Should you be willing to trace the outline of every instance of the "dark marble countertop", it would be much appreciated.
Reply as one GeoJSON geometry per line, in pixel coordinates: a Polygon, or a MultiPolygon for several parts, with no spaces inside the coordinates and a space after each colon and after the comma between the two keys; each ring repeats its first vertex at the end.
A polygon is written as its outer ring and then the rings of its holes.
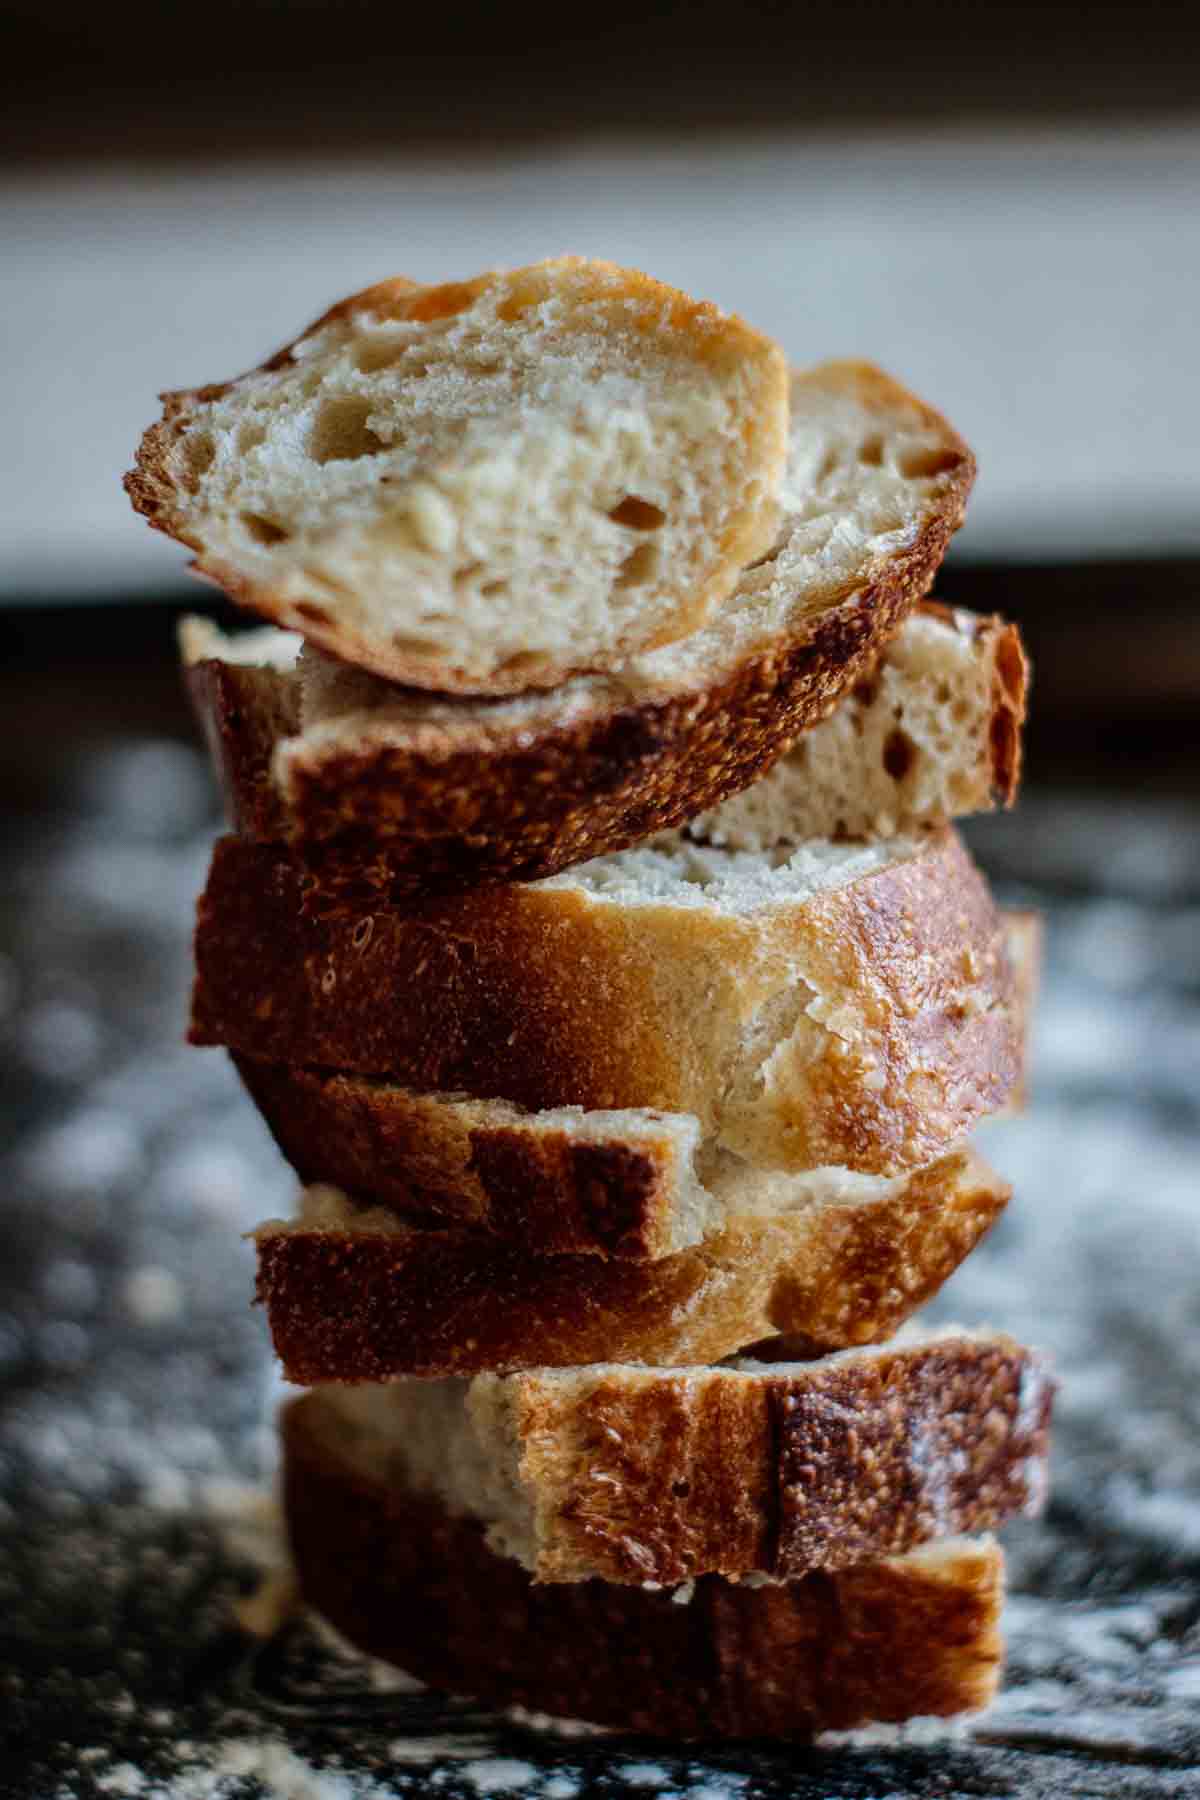
{"type": "Polygon", "coordinates": [[[230,1605],[280,1553],[269,1498],[279,1386],[250,1296],[253,1257],[238,1233],[288,1204],[292,1182],[220,1054],[182,1046],[190,920],[215,822],[206,771],[196,753],[167,740],[132,743],[77,765],[54,814],[23,818],[11,831],[0,892],[0,1037],[3,1041],[3,1266],[0,1272],[0,1794],[34,1800],[100,1796],[200,1800],[265,1793],[293,1800],[379,1800],[390,1795],[626,1796],[626,1800],[938,1796],[1200,1796],[1200,807],[1035,792],[1015,817],[981,822],[970,836],[1006,896],[1045,907],[1051,928],[1032,1105],[1025,1117],[989,1126],[981,1146],[1017,1186],[1008,1216],[937,1302],[936,1316],[1001,1326],[1052,1350],[1062,1381],[1051,1506],[1044,1520],[1008,1534],[1013,1585],[1007,1689],[989,1717],[958,1738],[924,1729],[863,1735],[854,1746],[673,1749],[484,1715],[361,1661],[301,1621],[261,1645],[238,1630],[230,1605]]]}

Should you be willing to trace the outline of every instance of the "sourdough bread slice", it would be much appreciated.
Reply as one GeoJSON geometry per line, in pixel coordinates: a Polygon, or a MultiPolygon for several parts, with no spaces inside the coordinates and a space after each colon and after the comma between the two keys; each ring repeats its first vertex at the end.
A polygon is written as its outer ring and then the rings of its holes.
{"type": "MultiPolygon", "coordinates": [[[[244,605],[383,677],[435,690],[494,694],[555,685],[575,670],[609,666],[698,630],[731,592],[744,566],[770,551],[778,530],[788,431],[788,367],[778,346],[740,321],[631,270],[571,257],[437,287],[387,281],[343,300],[265,365],[231,382],[166,395],[164,418],[146,433],[127,484],[133,503],[153,524],[199,552],[196,565],[244,605]]],[[[957,442],[914,413],[910,429],[881,451],[860,507],[848,509],[859,539],[830,580],[870,565],[876,513],[902,496],[894,529],[917,530],[929,479],[905,482],[891,459],[957,457],[957,442]]]]}
{"type": "Polygon", "coordinates": [[[877,370],[837,363],[794,379],[784,524],[774,550],[749,569],[709,625],[670,646],[566,683],[552,694],[471,703],[413,693],[307,650],[294,676],[282,670],[296,643],[226,638],[201,621],[187,621],[181,639],[191,695],[229,793],[237,828],[262,840],[301,843],[310,858],[334,862],[326,879],[368,876],[399,889],[543,875],[676,826],[750,784],[804,730],[829,713],[928,589],[961,516],[972,473],[971,458],[946,427],[877,370]]]}
{"type": "Polygon", "coordinates": [[[606,1364],[446,1382],[410,1381],[333,1390],[330,1401],[363,1436],[380,1474],[486,1525],[489,1547],[516,1558],[537,1580],[677,1584],[708,1574],[792,1580],[815,1569],[841,1569],[901,1554],[933,1539],[996,1527],[1012,1517],[1037,1513],[1044,1498],[1052,1385],[1045,1359],[1000,1334],[950,1327],[934,1332],[912,1331],[879,1348],[846,1350],[818,1360],[758,1362],[746,1356],[720,1366],[653,1369],[606,1364]]]}
{"type": "Polygon", "coordinates": [[[257,1230],[258,1292],[286,1378],[301,1385],[384,1381],[403,1375],[438,1377],[612,1361],[656,1366],[714,1362],[782,1332],[816,1352],[883,1340],[934,1295],[1003,1210],[1010,1190],[975,1153],[962,1149],[913,1174],[887,1181],[829,1169],[804,1177],[775,1177],[731,1163],[719,1190],[727,1211],[722,1228],[674,1255],[645,1263],[586,1255],[533,1256],[526,1246],[472,1232],[412,1228],[383,1208],[364,1209],[334,1189],[305,1190],[296,1222],[270,1220],[257,1230]]]}
{"type": "Polygon", "coordinates": [[[1019,782],[1028,670],[1018,629],[995,616],[984,617],[927,602],[909,618],[872,667],[828,717],[803,735],[762,779],[686,824],[688,837],[737,850],[763,851],[817,837],[861,838],[887,836],[1012,803],[1019,782]]]}
{"type": "MultiPolygon", "coordinates": [[[[390,1208],[410,1222],[470,1225],[542,1254],[594,1254],[652,1261],[698,1241],[725,1220],[724,1189],[733,1160],[702,1141],[699,1121],[692,1115],[643,1111],[589,1112],[577,1107],[531,1112],[504,1101],[482,1101],[455,1094],[419,1094],[386,1079],[267,1063],[233,1053],[234,1064],[282,1152],[306,1185],[328,1185],[349,1191],[365,1203],[390,1208]]],[[[1024,1103],[1029,1039],[1037,985],[1040,921],[1035,913],[1003,912],[1005,942],[1014,973],[1021,1038],[1021,1075],[1005,1109],[1024,1103]]]]}
{"type": "Polygon", "coordinates": [[[283,1413],[283,1505],[302,1596],[352,1643],[430,1684],[501,1707],[513,1705],[663,1737],[746,1738],[776,1734],[808,1739],[823,1731],[929,1716],[950,1717],[979,1710],[994,1697],[1002,1658],[1003,1557],[994,1542],[953,1539],[877,1564],[759,1586],[701,1576],[686,1606],[669,1594],[602,1582],[536,1585],[517,1563],[489,1548],[480,1521],[452,1515],[437,1501],[381,1474],[325,1393],[294,1401],[283,1413]]]}
{"type": "Polygon", "coordinates": [[[421,1093],[457,1090],[530,1108],[647,1109],[695,1114],[705,1137],[761,1166],[800,1170],[836,1165],[886,1175],[929,1162],[1005,1101],[1020,1075],[1021,1021],[1001,920],[982,878],[953,832],[946,830],[869,845],[812,844],[763,857],[688,844],[623,852],[538,884],[474,889],[400,909],[369,901],[306,914],[304,870],[280,852],[230,837],[219,842],[199,911],[191,1039],[271,1061],[387,1075],[421,1093]]]}

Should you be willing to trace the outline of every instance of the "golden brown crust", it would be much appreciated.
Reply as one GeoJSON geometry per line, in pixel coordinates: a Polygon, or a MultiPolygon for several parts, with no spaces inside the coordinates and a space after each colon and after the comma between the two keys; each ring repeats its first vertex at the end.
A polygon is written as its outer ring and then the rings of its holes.
{"type": "MultiPolygon", "coordinates": [[[[202,543],[187,525],[174,449],[195,406],[223,398],[243,380],[293,365],[297,347],[322,328],[366,314],[394,321],[431,321],[461,313],[492,285],[509,289],[501,315],[511,317],[551,296],[562,276],[591,278],[597,293],[610,292],[621,301],[619,329],[647,333],[665,327],[688,338],[692,354],[704,362],[758,364],[766,374],[757,415],[745,419],[742,436],[747,456],[757,444],[756,466],[776,477],[784,454],[788,383],[786,362],[772,340],[709,302],[698,302],[642,273],[602,261],[565,257],[515,272],[490,271],[470,280],[422,286],[400,277],[380,282],[335,304],[261,366],[229,381],[162,394],[164,417],[144,433],[125,486],[133,506],[156,529],[198,552],[191,569],[220,588],[239,606],[301,633],[326,652],[390,680],[444,693],[496,695],[557,686],[581,666],[529,654],[487,671],[449,659],[405,651],[403,638],[387,640],[261,579],[249,579],[230,559],[202,543]]],[[[729,519],[707,578],[679,600],[659,632],[616,647],[612,661],[660,646],[701,627],[717,602],[726,597],[741,568],[769,548],[773,510],[758,504],[729,519]]],[[[864,368],[860,380],[895,404],[897,395],[948,434],[941,420],[879,373],[864,368]]]]}
{"type": "Polygon", "coordinates": [[[758,1164],[802,1170],[838,1164],[887,1175],[927,1164],[1003,1103],[1019,1077],[1021,1026],[1000,918],[981,877],[952,830],[928,835],[917,853],[797,903],[741,913],[664,904],[638,907],[595,901],[583,888],[499,887],[427,899],[400,910],[373,903],[307,913],[305,877],[298,865],[277,851],[228,837],[218,843],[198,919],[191,1042],[222,1044],[263,1060],[384,1074],[420,1092],[460,1090],[529,1107],[643,1108],[696,1114],[704,1131],[758,1164]],[[739,1095],[729,1086],[747,1037],[771,1006],[800,1008],[788,1038],[773,1045],[769,1083],[743,1062],[748,1089],[739,1095]]]}
{"type": "Polygon", "coordinates": [[[644,1264],[585,1256],[542,1256],[464,1232],[266,1227],[258,1233],[258,1292],[287,1379],[302,1385],[375,1381],[405,1375],[431,1377],[605,1361],[662,1365],[715,1362],[760,1339],[783,1332],[802,1340],[813,1352],[884,1340],[937,1291],[1003,1210],[1010,1191],[973,1152],[959,1152],[912,1176],[892,1198],[818,1206],[791,1215],[733,1215],[724,1230],[673,1256],[644,1264]]]}
{"type": "Polygon", "coordinates": [[[298,745],[280,783],[273,781],[261,749],[270,729],[255,717],[255,671],[212,659],[190,665],[186,682],[222,780],[237,829],[264,842],[289,841],[319,872],[326,901],[379,891],[392,896],[476,883],[537,879],[683,824],[745,788],[767,771],[801,731],[820,721],[864,672],[933,579],[951,533],[949,524],[888,565],[887,575],[816,617],[801,617],[768,648],[749,655],[705,684],[589,708],[566,721],[490,747],[454,728],[441,738],[427,726],[408,743],[365,735],[351,744],[298,745]]]}
{"type": "Polygon", "coordinates": [[[667,1129],[658,1138],[574,1134],[566,1127],[534,1133],[503,1122],[460,1125],[450,1107],[398,1087],[344,1075],[264,1063],[234,1055],[239,1074],[282,1151],[305,1183],[330,1183],[415,1221],[468,1225],[540,1254],[592,1254],[646,1260],[669,1254],[680,1245],[677,1205],[680,1185],[687,1176],[678,1139],[667,1129]]]}
{"type": "Polygon", "coordinates": [[[304,1599],[363,1651],[395,1663],[425,1682],[499,1706],[513,1705],[666,1737],[797,1736],[919,1716],[952,1716],[984,1707],[995,1694],[1001,1662],[1002,1556],[993,1544],[957,1544],[936,1560],[921,1556],[754,1589],[703,1577],[687,1607],[668,1595],[599,1582],[555,1586],[535,1585],[517,1564],[487,1549],[480,1524],[448,1516],[437,1504],[373,1476],[344,1455],[321,1397],[308,1395],[283,1412],[283,1500],[292,1553],[304,1599]]]}
{"type": "Polygon", "coordinates": [[[681,1583],[701,1574],[759,1572],[789,1581],[815,1568],[845,1568],[908,1551],[935,1538],[988,1529],[1041,1506],[1053,1385],[1042,1359],[1006,1337],[977,1340],[961,1334],[808,1365],[802,1372],[780,1369],[739,1377],[694,1368],[645,1380],[619,1370],[600,1375],[584,1389],[534,1372],[510,1377],[513,1424],[520,1446],[520,1482],[536,1513],[539,1548],[534,1574],[539,1580],[681,1583]]]}

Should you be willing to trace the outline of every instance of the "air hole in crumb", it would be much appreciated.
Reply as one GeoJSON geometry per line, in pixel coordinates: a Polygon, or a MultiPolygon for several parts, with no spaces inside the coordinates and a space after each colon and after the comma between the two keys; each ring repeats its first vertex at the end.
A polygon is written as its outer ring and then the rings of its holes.
{"type": "Polygon", "coordinates": [[[657,571],[659,560],[657,546],[648,542],[642,542],[635,547],[624,560],[613,584],[620,590],[639,586],[653,579],[657,571]]]}
{"type": "Polygon", "coordinates": [[[385,448],[383,441],[368,425],[368,416],[373,409],[372,401],[360,396],[344,396],[326,401],[320,410],[309,437],[308,453],[316,463],[325,464],[332,461],[353,460],[376,454],[385,448]]]}
{"type": "Polygon", "coordinates": [[[936,699],[939,705],[945,705],[949,703],[951,696],[951,691],[949,683],[945,681],[941,681],[938,685],[936,691],[936,699]]]}
{"type": "Polygon", "coordinates": [[[331,616],[327,609],[315,602],[299,601],[293,604],[292,611],[299,617],[313,623],[325,624],[330,622],[331,616]]]}
{"type": "Polygon", "coordinates": [[[860,446],[858,452],[858,460],[862,465],[870,467],[878,467],[882,465],[884,451],[883,438],[879,435],[874,435],[865,440],[860,446]]]}
{"type": "Polygon", "coordinates": [[[353,929],[351,939],[354,949],[361,951],[368,945],[372,936],[374,927],[374,916],[367,916],[359,921],[353,929]]]}
{"type": "Polygon", "coordinates": [[[889,734],[884,743],[882,757],[884,769],[890,778],[897,782],[902,781],[912,768],[916,758],[916,746],[906,732],[897,726],[889,734]]]}
{"type": "Polygon", "coordinates": [[[252,512],[243,512],[240,516],[241,522],[248,535],[257,543],[265,547],[273,546],[288,539],[291,533],[264,515],[252,512]]]}
{"type": "Polygon", "coordinates": [[[852,690],[852,699],[863,707],[871,707],[875,702],[878,695],[878,685],[874,677],[865,677],[855,684],[852,690]]]}
{"type": "Polygon", "coordinates": [[[666,523],[666,514],[662,509],[641,497],[632,494],[625,496],[607,515],[615,523],[639,531],[657,531],[666,523]]]}
{"type": "Polygon", "coordinates": [[[447,653],[442,645],[402,634],[395,634],[391,640],[393,648],[402,654],[416,659],[427,660],[443,658],[447,653]]]}
{"type": "Polygon", "coordinates": [[[831,449],[824,456],[814,475],[814,484],[819,486],[827,482],[839,466],[839,458],[837,452],[831,449]]]}
{"type": "Polygon", "coordinates": [[[506,591],[507,585],[505,581],[497,579],[482,583],[478,590],[480,596],[489,599],[498,597],[506,591]]]}
{"type": "Polygon", "coordinates": [[[353,365],[360,373],[375,373],[388,368],[400,361],[409,343],[408,339],[391,335],[375,335],[363,339],[354,346],[352,354],[353,365]]]}
{"type": "Polygon", "coordinates": [[[523,651],[514,654],[503,661],[499,666],[498,673],[508,676],[531,676],[541,672],[545,667],[545,657],[539,653],[528,651],[523,651]]]}
{"type": "Polygon", "coordinates": [[[690,1492],[690,1482],[684,1478],[673,1482],[672,1487],[672,1492],[674,1496],[682,1498],[687,1496],[690,1492]]]}
{"type": "Polygon", "coordinates": [[[963,461],[960,452],[940,446],[927,446],[903,451],[898,458],[899,474],[908,479],[928,478],[957,469],[963,461]]]}
{"type": "Polygon", "coordinates": [[[216,442],[211,436],[205,434],[185,440],[185,451],[189,472],[194,479],[199,479],[212,465],[216,456],[216,442]]]}
{"type": "Polygon", "coordinates": [[[263,443],[266,437],[266,425],[260,420],[256,419],[243,423],[239,428],[237,434],[237,450],[242,454],[249,452],[263,443]]]}

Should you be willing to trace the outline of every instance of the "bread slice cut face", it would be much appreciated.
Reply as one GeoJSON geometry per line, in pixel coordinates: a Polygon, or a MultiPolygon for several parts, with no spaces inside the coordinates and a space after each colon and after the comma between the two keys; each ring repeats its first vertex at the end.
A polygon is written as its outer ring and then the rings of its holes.
{"type": "Polygon", "coordinates": [[[740,321],[631,270],[571,257],[433,287],[393,279],[344,300],[263,367],[232,382],[167,396],[165,418],[146,435],[129,486],[135,507],[200,552],[198,565],[239,601],[377,674],[430,689],[493,694],[555,684],[577,668],[604,667],[697,630],[730,593],[742,568],[770,550],[778,528],[788,429],[788,368],[777,345],[740,321]]]}

